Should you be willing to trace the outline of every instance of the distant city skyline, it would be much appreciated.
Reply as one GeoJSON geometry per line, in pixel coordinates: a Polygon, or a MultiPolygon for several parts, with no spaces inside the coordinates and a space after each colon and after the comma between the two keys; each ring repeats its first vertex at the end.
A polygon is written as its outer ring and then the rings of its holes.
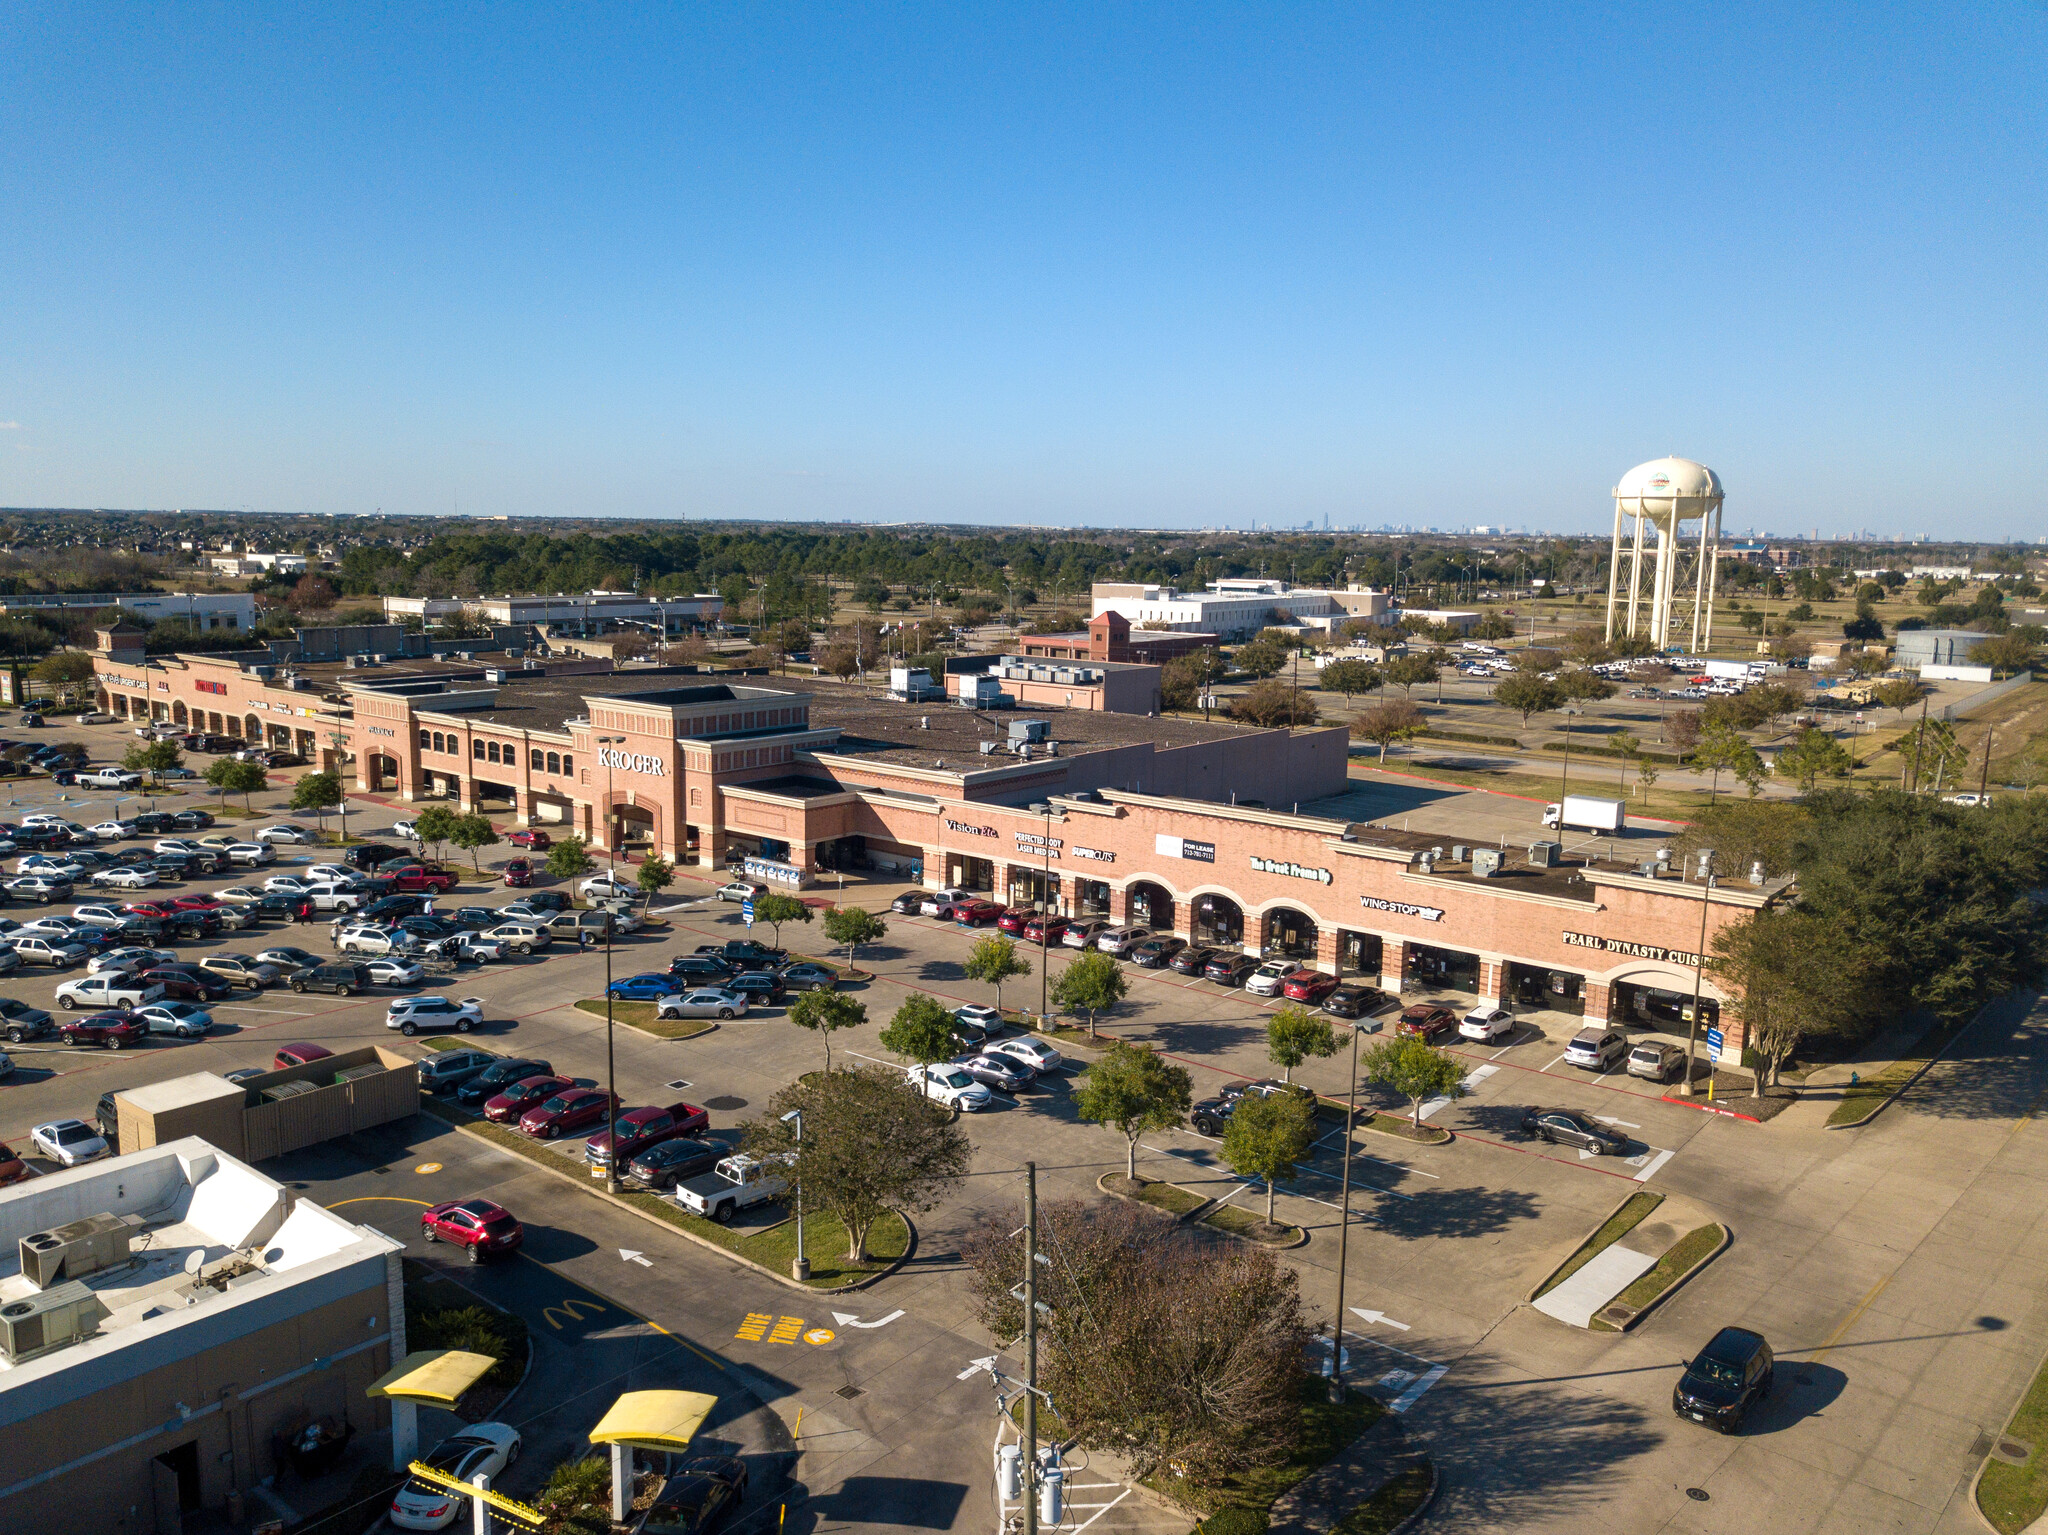
{"type": "Polygon", "coordinates": [[[1632,464],[1674,452],[1718,471],[1734,528],[2031,542],[2048,523],[2047,212],[2034,195],[2048,110],[2048,9],[1997,0],[1980,7],[1343,11],[1274,6],[621,12],[561,7],[466,13],[35,10],[19,14],[0,64],[0,213],[12,302],[0,311],[0,503],[46,506],[220,506],[277,511],[1096,527],[1527,528],[1599,536],[1611,525],[1610,487],[1632,464]]]}

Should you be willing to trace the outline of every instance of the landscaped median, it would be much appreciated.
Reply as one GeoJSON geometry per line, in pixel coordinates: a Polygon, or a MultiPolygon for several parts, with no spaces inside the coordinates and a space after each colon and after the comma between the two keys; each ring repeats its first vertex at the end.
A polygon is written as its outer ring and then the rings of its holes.
{"type": "Polygon", "coordinates": [[[1308,1234],[1300,1228],[1282,1223],[1269,1228],[1263,1218],[1168,1182],[1142,1179],[1133,1180],[1122,1174],[1108,1173],[1097,1179],[1097,1187],[1113,1196],[1143,1204],[1181,1221],[1191,1221],[1262,1245],[1284,1249],[1304,1245],[1308,1234]]]}
{"type": "MultiPolygon", "coordinates": [[[[660,1196],[643,1190],[610,1194],[581,1177],[565,1159],[516,1131],[475,1117],[451,1105],[423,1095],[420,1108],[458,1130],[518,1155],[597,1199],[603,1199],[670,1228],[685,1237],[757,1267],[781,1284],[798,1285],[787,1277],[796,1251],[796,1228],[792,1219],[755,1231],[740,1231],[691,1215],[660,1196]]],[[[804,1222],[805,1253],[811,1264],[811,1277],[798,1287],[822,1292],[855,1287],[891,1271],[909,1255],[914,1239],[907,1220],[893,1213],[878,1222],[868,1237],[869,1260],[854,1264],[846,1258],[849,1242],[845,1226],[836,1215],[821,1211],[807,1213],[804,1222]]]]}
{"type": "Polygon", "coordinates": [[[1726,1247],[1731,1237],[1726,1228],[1716,1222],[1695,1228],[1666,1250],[1657,1263],[1598,1313],[1591,1321],[1591,1331],[1626,1331],[1726,1247]]]}
{"type": "MultiPolygon", "coordinates": [[[[664,1019],[657,1016],[656,1003],[642,1001],[614,1000],[609,1004],[613,1020],[663,1039],[674,1040],[688,1039],[708,1032],[717,1027],[716,1020],[699,1018],[681,1019],[664,1019]]],[[[576,1009],[603,1019],[607,1014],[606,998],[583,999],[574,1004],[576,1009]]]]}
{"type": "Polygon", "coordinates": [[[1538,1285],[1529,1293],[1528,1300],[1532,1302],[1548,1293],[1576,1273],[1595,1257],[1641,1223],[1663,1202],[1664,1195],[1656,1192],[1643,1191],[1629,1195],[1588,1238],[1538,1285]]]}
{"type": "Polygon", "coordinates": [[[2001,1434],[1993,1442],[1989,1457],[1978,1474],[1973,1494],[1981,1515],[2002,1535],[2017,1535],[2048,1513],[2048,1360],[2044,1362],[2001,1434]]]}
{"type": "MultiPolygon", "coordinates": [[[[1425,1124],[1418,1127],[1405,1115],[1380,1111],[1361,1104],[1356,1111],[1355,1125],[1357,1129],[1396,1137],[1417,1144],[1436,1145],[1451,1141],[1453,1132],[1425,1124]]],[[[1319,1117],[1341,1126],[1345,1119],[1348,1106],[1341,1100],[1318,1098],[1317,1113],[1319,1117]]]]}
{"type": "Polygon", "coordinates": [[[1883,1070],[1843,1087],[1841,1098],[1824,1125],[1828,1129],[1856,1128],[1868,1122],[1910,1085],[1975,1021],[1974,1017],[1967,1022],[1931,1028],[1918,1039],[1908,1052],[1883,1070]]]}

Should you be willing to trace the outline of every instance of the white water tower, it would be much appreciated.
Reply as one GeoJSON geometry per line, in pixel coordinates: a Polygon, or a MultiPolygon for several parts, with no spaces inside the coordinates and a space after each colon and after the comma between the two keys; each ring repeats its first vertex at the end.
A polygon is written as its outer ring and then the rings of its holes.
{"type": "Polygon", "coordinates": [[[1722,485],[1712,470],[1687,458],[1667,457],[1639,465],[1625,474],[1613,491],[1615,514],[1605,632],[1609,640],[1618,633],[1646,636],[1660,651],[1670,644],[1681,527],[1687,522],[1699,522],[1698,555],[1693,572],[1692,617],[1688,651],[1698,655],[1709,645],[1723,496],[1722,485]],[[1642,612],[1644,564],[1652,534],[1655,544],[1646,615],[1642,612]],[[1623,616],[1622,569],[1628,568],[1623,616]]]}

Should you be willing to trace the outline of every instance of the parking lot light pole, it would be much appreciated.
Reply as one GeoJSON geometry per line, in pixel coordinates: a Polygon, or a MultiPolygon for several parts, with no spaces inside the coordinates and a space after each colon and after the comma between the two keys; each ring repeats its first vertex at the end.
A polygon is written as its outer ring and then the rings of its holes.
{"type": "Polygon", "coordinates": [[[1352,1057],[1346,1112],[1343,1151],[1339,1262],[1336,1297],[1332,1327],[1329,1399],[1334,1404],[1342,1404],[1345,1392],[1342,1363],[1342,1346],[1346,1269],[1348,1247],[1350,1179],[1360,1040],[1363,1018],[1355,1021],[1352,1031],[1352,1057]]]}
{"type": "MultiPolygon", "coordinates": [[[[606,780],[607,791],[604,812],[604,827],[612,874],[616,877],[617,853],[616,817],[613,802],[613,771],[610,760],[606,760],[607,775],[606,780]]],[[[595,744],[600,748],[623,744],[626,737],[594,737],[595,744]]],[[[606,754],[600,749],[600,757],[606,754]]]]}
{"type": "Polygon", "coordinates": [[[619,1193],[616,1135],[618,1106],[616,1087],[614,1048],[614,999],[612,991],[612,953],[613,913],[607,908],[604,922],[607,1073],[609,1151],[606,1181],[607,1193],[619,1193]]]}
{"type": "MultiPolygon", "coordinates": [[[[810,1266],[804,1251],[804,1237],[802,1187],[799,1179],[796,1188],[795,1212],[796,1234],[796,1253],[792,1266],[792,1277],[799,1281],[807,1281],[810,1276],[810,1266]]],[[[803,1116],[801,1110],[792,1110],[781,1116],[784,1123],[793,1123],[796,1143],[800,1157],[803,1134],[803,1116]]]]}
{"type": "Polygon", "coordinates": [[[1684,1089],[1685,1096],[1694,1096],[1693,1067],[1701,1013],[1701,992],[1704,968],[1707,924],[1711,893],[1715,883],[1713,868],[1716,853],[1713,848],[1699,850],[1698,869],[1702,882],[1700,939],[1696,958],[1694,995],[1688,1031],[1684,1089]]]}
{"type": "Polygon", "coordinates": [[[1046,896],[1050,880],[1049,866],[1051,853],[1050,830],[1052,807],[1048,801],[1034,803],[1029,808],[1041,815],[1044,829],[1042,845],[1044,872],[1039,901],[1041,937],[1041,991],[1040,1028],[1044,1028],[1048,1004],[1047,962],[1049,955],[1049,911],[1046,896]]]}

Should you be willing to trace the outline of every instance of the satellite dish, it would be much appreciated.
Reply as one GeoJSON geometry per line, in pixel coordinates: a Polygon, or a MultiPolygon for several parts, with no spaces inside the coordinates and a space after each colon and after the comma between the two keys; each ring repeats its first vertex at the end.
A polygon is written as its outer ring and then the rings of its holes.
{"type": "Polygon", "coordinates": [[[183,1264],[184,1272],[191,1275],[197,1275],[203,1267],[205,1262],[204,1249],[194,1249],[187,1256],[183,1264]]]}

